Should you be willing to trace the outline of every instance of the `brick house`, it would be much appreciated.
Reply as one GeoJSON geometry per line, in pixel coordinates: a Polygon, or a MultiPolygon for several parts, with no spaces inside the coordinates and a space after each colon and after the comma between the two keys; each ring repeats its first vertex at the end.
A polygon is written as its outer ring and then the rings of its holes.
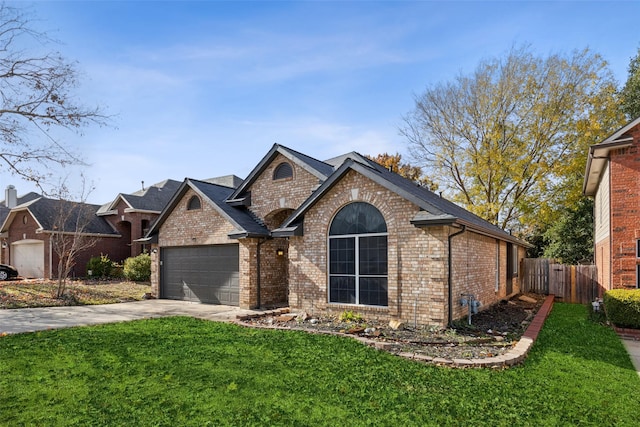
{"type": "Polygon", "coordinates": [[[112,260],[119,262],[129,257],[133,257],[142,253],[147,249],[144,244],[139,241],[149,230],[151,224],[155,221],[182,182],[169,179],[161,182],[142,189],[136,192],[128,194],[121,193],[111,202],[100,207],[96,214],[110,223],[122,238],[121,244],[117,252],[110,254],[112,260]]]}
{"type": "Polygon", "coordinates": [[[51,199],[32,193],[20,198],[15,196],[15,188],[11,187],[7,189],[7,197],[2,210],[4,218],[0,232],[2,260],[15,266],[22,277],[31,278],[50,278],[57,277],[57,268],[59,259],[52,236],[70,236],[77,233],[81,238],[95,240],[95,245],[89,250],[79,253],[75,260],[74,276],[84,276],[86,272],[86,265],[90,258],[102,254],[117,253],[122,243],[121,237],[107,221],[96,215],[99,206],[90,204],[51,199]]]}
{"type": "Polygon", "coordinates": [[[598,281],[604,290],[619,288],[640,288],[640,116],[626,125],[600,143],[590,147],[584,180],[583,193],[594,198],[594,256],[598,274],[598,281]]]}
{"type": "Polygon", "coordinates": [[[466,315],[467,309],[460,306],[461,294],[472,294],[484,307],[518,291],[518,268],[527,244],[467,211],[356,153],[351,153],[323,162],[280,145],[275,144],[237,189],[190,179],[185,180],[147,235],[152,241],[152,288],[157,297],[236,305],[251,308],[285,305],[314,314],[355,310],[370,318],[393,319],[424,325],[441,326],[466,315]]]}

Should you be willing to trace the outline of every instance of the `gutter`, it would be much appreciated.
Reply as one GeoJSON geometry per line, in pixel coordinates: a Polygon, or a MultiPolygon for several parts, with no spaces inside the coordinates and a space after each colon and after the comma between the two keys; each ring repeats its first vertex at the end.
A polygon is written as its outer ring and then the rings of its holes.
{"type": "Polygon", "coordinates": [[[448,235],[448,321],[447,325],[451,326],[453,318],[453,300],[452,277],[452,249],[451,251],[452,243],[452,239],[456,236],[460,235],[466,231],[466,226],[463,224],[460,230],[452,234],[448,235]]]}

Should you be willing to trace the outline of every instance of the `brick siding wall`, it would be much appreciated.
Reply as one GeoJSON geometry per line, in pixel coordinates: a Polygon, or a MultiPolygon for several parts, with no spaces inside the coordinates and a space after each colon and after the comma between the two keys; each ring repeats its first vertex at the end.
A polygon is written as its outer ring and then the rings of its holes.
{"type": "MultiPolygon", "coordinates": [[[[444,227],[416,228],[409,222],[420,209],[396,194],[350,170],[350,172],[307,212],[304,223],[304,236],[290,238],[289,255],[289,303],[293,308],[306,310],[314,314],[325,312],[337,314],[345,310],[356,310],[368,317],[386,320],[395,319],[422,325],[444,326],[448,319],[448,241],[447,236],[457,230],[444,227]],[[342,207],[353,201],[369,202],[380,211],[387,222],[388,236],[388,307],[372,307],[327,303],[327,241],[328,229],[332,218],[342,207]]],[[[469,232],[453,238],[454,270],[453,282],[454,296],[454,317],[463,317],[467,312],[457,305],[458,296],[462,291],[475,293],[485,306],[497,301],[501,292],[495,293],[497,240],[469,232]]],[[[504,293],[506,276],[499,289],[504,293]]],[[[506,272],[506,256],[504,266],[502,271],[506,272]]]]}
{"type": "Polygon", "coordinates": [[[251,206],[248,208],[259,218],[264,219],[283,209],[296,209],[310,196],[312,192],[319,184],[319,179],[299,166],[280,154],[273,160],[257,178],[248,190],[251,192],[251,206]],[[276,167],[283,162],[287,162],[292,166],[293,174],[292,178],[273,180],[273,173],[276,167]]]}
{"type": "Polygon", "coordinates": [[[125,212],[129,207],[121,198],[114,208],[115,213],[104,217],[122,236],[122,246],[119,253],[115,257],[114,261],[122,261],[127,258],[136,256],[149,249],[142,244],[135,242],[135,240],[142,238],[146,230],[142,229],[145,221],[150,227],[160,214],[144,212],[125,212]]]}
{"type": "Polygon", "coordinates": [[[633,146],[611,151],[610,156],[610,210],[611,226],[610,230],[611,240],[611,288],[636,288],[636,266],[638,262],[636,255],[636,240],[640,238],[640,126],[636,126],[631,132],[634,139],[633,146]]]}

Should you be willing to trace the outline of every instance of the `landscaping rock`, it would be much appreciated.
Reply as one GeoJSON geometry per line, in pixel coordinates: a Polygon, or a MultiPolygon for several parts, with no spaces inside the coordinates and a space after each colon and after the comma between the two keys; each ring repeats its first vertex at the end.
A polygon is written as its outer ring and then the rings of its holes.
{"type": "Polygon", "coordinates": [[[537,302],[537,300],[533,298],[529,297],[525,295],[521,295],[518,299],[522,301],[534,304],[538,303],[537,302]]]}
{"type": "Polygon", "coordinates": [[[398,320],[391,320],[389,323],[389,327],[394,330],[402,330],[405,328],[405,324],[402,322],[398,320]]]}
{"type": "Polygon", "coordinates": [[[284,323],[292,321],[295,317],[292,315],[281,315],[275,318],[275,320],[279,322],[283,322],[284,323]]]}

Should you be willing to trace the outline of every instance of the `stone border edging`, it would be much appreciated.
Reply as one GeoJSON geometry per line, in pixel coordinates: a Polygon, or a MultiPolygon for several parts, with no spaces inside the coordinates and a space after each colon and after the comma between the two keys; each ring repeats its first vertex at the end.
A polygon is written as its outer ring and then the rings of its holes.
{"type": "Polygon", "coordinates": [[[614,330],[621,339],[626,339],[631,340],[640,341],[640,330],[638,329],[624,328],[616,327],[614,324],[613,328],[614,330]]]}
{"type": "MultiPolygon", "coordinates": [[[[492,368],[496,369],[510,367],[523,362],[536,339],[553,306],[555,295],[548,295],[545,300],[519,341],[513,348],[506,353],[498,356],[480,359],[448,359],[407,352],[394,353],[399,356],[407,359],[444,366],[459,368],[492,368]]],[[[246,315],[248,316],[238,316],[236,323],[242,326],[256,328],[300,331],[312,333],[341,336],[352,338],[368,346],[381,350],[387,350],[393,343],[381,342],[364,337],[339,332],[311,330],[304,328],[289,327],[285,328],[271,325],[253,325],[245,322],[256,316],[246,315]]],[[[261,313],[261,316],[289,313],[289,308],[261,313]]]]}

